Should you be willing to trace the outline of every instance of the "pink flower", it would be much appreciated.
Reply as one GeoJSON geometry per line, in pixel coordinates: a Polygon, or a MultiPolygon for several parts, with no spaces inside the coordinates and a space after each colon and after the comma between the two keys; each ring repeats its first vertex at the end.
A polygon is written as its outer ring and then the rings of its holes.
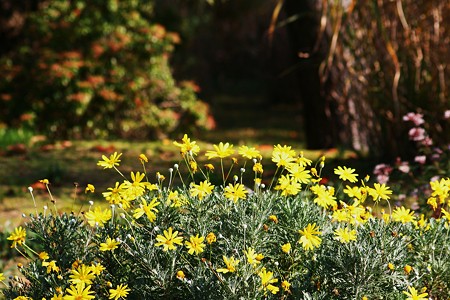
{"type": "Polygon", "coordinates": [[[431,158],[433,161],[436,161],[440,159],[440,154],[438,153],[436,153],[432,155],[431,158]]]}
{"type": "Polygon", "coordinates": [[[411,205],[411,210],[418,210],[420,207],[418,203],[417,202],[413,202],[411,205]]]}
{"type": "Polygon", "coordinates": [[[444,118],[446,119],[450,119],[450,110],[446,110],[444,113],[444,118]]]}
{"type": "Polygon", "coordinates": [[[429,137],[425,137],[421,142],[421,144],[425,146],[429,146],[433,145],[433,140],[429,137]]]}
{"type": "Polygon", "coordinates": [[[377,178],[378,183],[383,184],[384,184],[388,183],[389,179],[389,176],[388,175],[380,174],[382,175],[378,175],[377,178]]]}
{"type": "Polygon", "coordinates": [[[417,141],[421,141],[425,139],[425,133],[426,133],[424,129],[419,127],[413,127],[415,128],[411,128],[408,133],[409,135],[410,140],[417,141]]]}
{"type": "Polygon", "coordinates": [[[439,154],[440,155],[444,153],[445,152],[441,149],[436,147],[436,148],[433,149],[435,153],[439,154]]]}
{"type": "Polygon", "coordinates": [[[403,116],[403,121],[411,121],[416,125],[414,126],[418,126],[424,123],[423,114],[416,113],[410,112],[403,116]]]}
{"type": "Polygon", "coordinates": [[[437,176],[433,176],[430,180],[430,182],[438,181],[440,178],[440,176],[436,175],[437,176]]]}
{"type": "Polygon", "coordinates": [[[414,161],[420,164],[425,164],[426,160],[426,156],[422,155],[423,156],[416,156],[414,160],[416,160],[414,161]]]}
{"type": "Polygon", "coordinates": [[[384,164],[379,164],[375,166],[373,173],[376,175],[388,175],[392,172],[393,168],[391,166],[384,164]]]}
{"type": "Polygon", "coordinates": [[[401,172],[406,173],[408,173],[410,171],[410,167],[408,163],[409,162],[402,162],[400,166],[398,168],[401,172]]]}

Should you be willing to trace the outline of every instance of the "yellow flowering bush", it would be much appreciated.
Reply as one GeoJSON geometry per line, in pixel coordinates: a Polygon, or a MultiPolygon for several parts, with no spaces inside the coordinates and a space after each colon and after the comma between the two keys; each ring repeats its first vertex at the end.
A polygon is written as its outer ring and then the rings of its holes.
{"type": "MultiPolygon", "coordinates": [[[[407,299],[421,299],[426,296],[435,299],[442,299],[450,294],[450,250],[449,217],[444,213],[437,218],[418,216],[412,208],[390,206],[391,189],[387,185],[360,178],[355,169],[340,165],[331,172],[335,177],[326,184],[321,174],[326,166],[324,156],[314,163],[287,145],[275,145],[269,162],[265,160],[256,147],[241,146],[236,150],[232,144],[222,143],[205,152],[186,135],[174,144],[180,151],[180,161],[167,171],[158,170],[154,183],[147,179],[155,177],[147,173],[148,158],[144,155],[138,156],[144,170],[125,175],[121,170],[121,153],[106,154],[98,163],[99,167],[118,173],[124,179],[101,193],[105,203],[92,203],[83,211],[66,213],[46,208],[42,211],[26,217],[26,224],[14,230],[9,237],[11,246],[29,261],[19,268],[22,275],[7,279],[1,272],[2,292],[7,299],[272,299],[407,299]],[[263,172],[271,166],[275,173],[268,176],[263,172]],[[203,155],[211,162],[204,164],[198,160],[203,155]],[[378,212],[382,204],[390,210],[378,212]]],[[[443,196],[447,180],[440,187],[435,183],[436,197],[443,196]]],[[[89,184],[85,193],[96,193],[95,187],[89,184]]]]}

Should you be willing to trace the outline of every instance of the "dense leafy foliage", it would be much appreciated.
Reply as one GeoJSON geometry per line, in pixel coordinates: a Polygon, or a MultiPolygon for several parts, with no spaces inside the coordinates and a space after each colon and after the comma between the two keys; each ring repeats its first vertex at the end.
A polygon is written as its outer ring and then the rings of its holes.
{"type": "Polygon", "coordinates": [[[0,81],[0,115],[3,125],[32,128],[36,131],[54,136],[104,136],[108,134],[120,136],[146,137],[171,133],[182,126],[184,131],[210,127],[208,106],[197,98],[198,87],[191,82],[175,82],[169,63],[171,53],[180,39],[176,33],[168,32],[162,25],[152,22],[153,1],[116,1],[57,0],[44,2],[39,10],[26,16],[23,32],[26,37],[13,51],[1,58],[0,69],[3,75],[0,81]]]}

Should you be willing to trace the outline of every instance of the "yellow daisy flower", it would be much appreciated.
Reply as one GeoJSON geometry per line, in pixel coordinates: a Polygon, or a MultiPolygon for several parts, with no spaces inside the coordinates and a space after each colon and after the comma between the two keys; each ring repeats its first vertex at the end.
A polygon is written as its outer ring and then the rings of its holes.
{"type": "Polygon", "coordinates": [[[94,275],[98,276],[99,275],[106,269],[102,264],[98,263],[92,263],[90,267],[90,268],[94,275]]]}
{"type": "Polygon", "coordinates": [[[42,266],[47,268],[47,274],[53,271],[55,272],[59,272],[60,268],[56,265],[56,261],[54,260],[53,260],[49,262],[45,261],[42,262],[42,266]]]}
{"type": "Polygon", "coordinates": [[[172,143],[176,146],[180,148],[180,152],[182,155],[183,156],[187,154],[185,153],[190,153],[193,155],[197,155],[200,150],[199,146],[197,145],[195,141],[191,141],[187,134],[184,134],[183,138],[182,139],[182,143],[179,143],[175,141],[172,143]]]}
{"type": "Polygon", "coordinates": [[[124,199],[123,198],[121,194],[124,190],[124,185],[119,183],[120,182],[116,182],[114,188],[107,188],[107,192],[103,192],[102,194],[105,199],[111,204],[117,204],[122,203],[124,199]]]}
{"type": "Polygon", "coordinates": [[[402,206],[403,207],[398,207],[393,211],[392,215],[392,219],[397,222],[407,223],[410,222],[414,222],[415,219],[414,212],[409,209],[406,209],[406,208],[402,206]]]}
{"type": "Polygon", "coordinates": [[[206,240],[208,244],[212,244],[212,243],[217,241],[216,235],[212,232],[211,232],[206,236],[206,240]]]}
{"type": "Polygon", "coordinates": [[[390,196],[392,194],[392,190],[390,190],[390,188],[383,183],[384,184],[375,183],[374,186],[374,188],[369,188],[369,193],[377,203],[380,199],[385,200],[391,199],[390,198],[389,194],[390,196]]]}
{"type": "Polygon", "coordinates": [[[91,210],[84,214],[90,226],[94,227],[96,226],[103,227],[105,223],[109,221],[111,219],[112,215],[112,214],[110,209],[106,209],[102,210],[101,207],[95,207],[93,211],[91,210]]]}
{"type": "Polygon", "coordinates": [[[93,279],[96,277],[92,270],[92,268],[83,264],[76,269],[71,270],[71,273],[69,281],[73,284],[78,284],[82,283],[87,285],[92,284],[93,279]]]}
{"type": "Polygon", "coordinates": [[[38,181],[46,185],[49,185],[50,183],[48,179],[43,179],[38,181]]]}
{"type": "Polygon", "coordinates": [[[95,292],[90,290],[91,286],[92,285],[88,285],[86,286],[84,282],[75,285],[71,285],[67,290],[66,288],[67,295],[64,296],[64,300],[88,300],[96,298],[92,294],[95,292]]]}
{"type": "Polygon", "coordinates": [[[197,185],[198,184],[192,184],[190,191],[190,195],[193,197],[198,197],[200,201],[201,200],[206,196],[212,193],[213,189],[214,189],[214,185],[210,185],[212,184],[206,180],[197,185]]]}
{"type": "Polygon", "coordinates": [[[208,150],[205,155],[208,159],[217,158],[225,158],[230,156],[234,154],[233,145],[228,143],[222,144],[224,143],[220,142],[219,145],[213,145],[213,146],[215,150],[208,150]]]}
{"type": "Polygon", "coordinates": [[[179,194],[178,191],[170,191],[167,197],[166,203],[172,207],[180,207],[185,205],[189,203],[189,202],[187,198],[184,194],[179,194]]]}
{"type": "Polygon", "coordinates": [[[279,290],[279,288],[271,284],[278,282],[278,279],[274,278],[273,273],[273,272],[268,271],[263,267],[259,273],[258,272],[258,276],[261,278],[262,288],[265,290],[263,291],[269,290],[272,294],[276,294],[279,290]]]}
{"type": "Polygon", "coordinates": [[[315,185],[310,188],[311,190],[316,196],[313,200],[313,202],[326,209],[337,206],[336,198],[334,195],[334,189],[331,187],[327,187],[323,185],[315,185]]]}
{"type": "Polygon", "coordinates": [[[195,254],[198,254],[204,251],[204,247],[207,246],[202,242],[206,239],[202,236],[200,238],[198,234],[195,236],[190,236],[190,237],[189,241],[185,241],[185,244],[188,249],[188,253],[192,255],[195,251],[195,254]]]}
{"type": "Polygon", "coordinates": [[[178,231],[173,232],[172,226],[167,229],[169,230],[164,230],[163,235],[158,235],[155,239],[159,242],[154,245],[157,246],[163,246],[163,251],[174,250],[176,250],[176,245],[182,245],[182,242],[183,238],[178,236],[178,231]]]}
{"type": "Polygon", "coordinates": [[[109,298],[110,299],[118,300],[119,298],[124,299],[126,298],[130,290],[128,287],[128,285],[120,284],[121,285],[117,285],[116,289],[110,289],[109,292],[110,293],[109,298]]]}
{"type": "Polygon", "coordinates": [[[94,185],[90,184],[87,184],[86,188],[85,189],[85,193],[92,192],[90,193],[94,193],[95,189],[94,185]]]}
{"type": "Polygon", "coordinates": [[[234,185],[230,183],[227,187],[224,188],[224,196],[228,199],[233,200],[236,204],[239,199],[246,199],[246,195],[248,192],[245,188],[243,184],[238,183],[234,185]]]}
{"type": "Polygon", "coordinates": [[[134,212],[133,216],[135,219],[139,219],[141,217],[145,214],[150,222],[154,222],[156,218],[156,214],[158,211],[157,206],[161,203],[159,202],[158,202],[156,196],[155,199],[154,197],[148,205],[146,199],[142,199],[142,204],[141,202],[140,207],[135,209],[134,212]]]}
{"type": "Polygon", "coordinates": [[[259,158],[259,159],[263,157],[261,155],[260,153],[256,148],[243,145],[239,147],[238,154],[239,154],[243,157],[248,159],[259,158]]]}
{"type": "Polygon", "coordinates": [[[282,251],[287,254],[289,253],[291,249],[291,244],[289,243],[285,243],[287,244],[283,244],[281,247],[282,251]]]}
{"type": "Polygon", "coordinates": [[[302,245],[305,250],[312,250],[316,247],[318,247],[321,243],[321,238],[316,235],[318,235],[322,234],[321,233],[315,223],[313,224],[308,224],[303,230],[299,230],[299,233],[302,235],[299,241],[302,245]]]}
{"type": "Polygon", "coordinates": [[[338,167],[334,169],[334,173],[339,176],[340,179],[346,181],[353,182],[351,183],[357,182],[357,178],[358,174],[354,174],[355,170],[355,169],[345,167],[338,166],[338,167]]]}
{"type": "Polygon", "coordinates": [[[300,155],[299,156],[296,160],[296,164],[297,163],[301,166],[305,167],[307,166],[311,166],[312,162],[312,160],[305,158],[304,155],[303,151],[300,151],[300,155]]]}
{"type": "Polygon", "coordinates": [[[301,188],[301,184],[293,177],[290,175],[281,175],[279,179],[278,178],[278,183],[275,187],[274,189],[276,190],[280,190],[282,191],[281,195],[283,196],[296,195],[300,192],[301,188]]]}
{"type": "Polygon", "coordinates": [[[306,168],[298,164],[292,163],[293,164],[289,164],[286,168],[288,171],[292,176],[294,178],[299,182],[304,184],[308,184],[310,182],[311,178],[310,171],[305,169],[306,168]]]}
{"type": "Polygon", "coordinates": [[[277,167],[286,167],[290,164],[295,160],[294,157],[287,152],[283,152],[277,151],[274,150],[272,154],[272,160],[275,164],[276,162],[277,167]]]}
{"type": "Polygon", "coordinates": [[[419,294],[419,290],[418,292],[414,287],[408,287],[409,292],[403,291],[404,294],[409,297],[405,300],[427,300],[428,298],[428,293],[425,292],[426,289],[422,289],[422,293],[419,294]]]}
{"type": "Polygon", "coordinates": [[[244,255],[245,253],[248,262],[252,267],[256,267],[260,262],[259,258],[258,260],[258,255],[253,248],[250,247],[246,250],[244,250],[244,255]]]}
{"type": "Polygon", "coordinates": [[[351,241],[356,241],[357,237],[357,233],[356,230],[351,230],[347,227],[343,228],[339,228],[336,230],[335,231],[335,239],[342,243],[348,243],[351,241]]]}
{"type": "Polygon", "coordinates": [[[240,261],[239,260],[235,260],[233,256],[229,258],[225,256],[223,256],[223,260],[226,265],[226,268],[221,268],[217,269],[217,272],[222,273],[236,272],[236,267],[240,261]]]}
{"type": "Polygon", "coordinates": [[[210,164],[205,164],[204,167],[209,171],[213,172],[215,168],[214,165],[210,164]]]}
{"type": "Polygon", "coordinates": [[[413,267],[407,264],[408,265],[405,265],[403,269],[405,273],[405,274],[409,275],[413,269],[413,267]]]}
{"type": "Polygon", "coordinates": [[[116,249],[120,243],[116,240],[109,237],[108,237],[106,241],[106,242],[100,244],[100,246],[99,250],[102,251],[112,251],[116,249]]]}
{"type": "Polygon", "coordinates": [[[16,228],[15,228],[14,232],[10,234],[10,236],[6,239],[13,241],[11,248],[14,248],[18,245],[16,244],[21,245],[24,243],[25,243],[26,235],[26,230],[20,226],[16,228]]]}
{"type": "Polygon", "coordinates": [[[139,161],[140,159],[141,163],[148,163],[148,159],[146,155],[144,154],[140,154],[139,157],[139,161]]]}
{"type": "Polygon", "coordinates": [[[288,281],[284,280],[281,284],[282,287],[285,292],[290,292],[290,288],[291,284],[288,281]]]}
{"type": "Polygon", "coordinates": [[[102,156],[102,160],[97,163],[97,165],[103,167],[104,169],[111,168],[116,167],[114,166],[119,166],[119,162],[121,162],[121,160],[119,159],[122,155],[122,153],[118,154],[117,152],[114,152],[114,154],[110,155],[109,159],[107,156],[103,155],[102,156]]]}
{"type": "Polygon", "coordinates": [[[43,251],[44,252],[40,252],[38,255],[39,259],[43,261],[49,259],[49,256],[47,252],[43,251]]]}
{"type": "Polygon", "coordinates": [[[253,167],[253,171],[256,173],[262,174],[263,172],[263,167],[261,163],[255,163],[253,167]]]}

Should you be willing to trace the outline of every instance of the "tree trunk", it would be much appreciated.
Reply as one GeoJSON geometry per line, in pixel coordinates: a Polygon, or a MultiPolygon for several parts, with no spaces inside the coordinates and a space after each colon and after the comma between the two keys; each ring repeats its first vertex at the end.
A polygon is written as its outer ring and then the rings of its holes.
{"type": "Polygon", "coordinates": [[[331,122],[330,115],[332,112],[327,101],[326,88],[321,83],[319,72],[320,63],[324,60],[326,53],[323,48],[316,51],[314,48],[317,40],[319,29],[319,18],[320,14],[314,1],[285,0],[284,5],[284,11],[288,20],[291,17],[298,19],[288,23],[287,28],[293,52],[297,61],[296,66],[296,73],[301,95],[302,107],[304,114],[304,122],[306,139],[308,148],[315,149],[332,147],[336,142],[335,126],[331,122]]]}

